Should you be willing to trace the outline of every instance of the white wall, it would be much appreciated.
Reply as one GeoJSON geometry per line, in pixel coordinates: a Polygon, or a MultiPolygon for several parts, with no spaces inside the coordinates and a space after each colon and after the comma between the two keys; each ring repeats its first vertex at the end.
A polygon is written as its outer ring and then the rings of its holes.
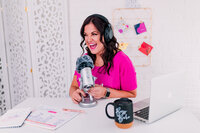
{"type": "MultiPolygon", "coordinates": [[[[200,45],[200,41],[199,37],[200,33],[200,28],[199,23],[200,19],[199,14],[200,10],[198,6],[200,2],[196,0],[174,0],[167,0],[163,1],[157,0],[141,0],[136,2],[142,8],[148,7],[152,8],[153,20],[152,31],[153,29],[152,38],[152,44],[154,48],[152,52],[152,62],[151,66],[153,74],[168,73],[182,68],[187,70],[188,83],[186,89],[187,87],[187,95],[185,99],[185,106],[190,107],[194,114],[200,118],[200,114],[197,112],[200,112],[200,59],[199,53],[200,45]]],[[[112,18],[112,13],[113,9],[118,8],[126,8],[126,0],[103,0],[99,1],[89,0],[69,0],[70,39],[71,56],[71,60],[72,76],[75,69],[75,63],[78,56],[80,56],[81,50],[79,45],[81,40],[80,33],[80,28],[82,24],[84,19],[90,14],[99,13],[105,15],[110,21],[112,18]]],[[[136,68],[138,71],[142,68],[136,68]]]]}
{"type": "Polygon", "coordinates": [[[110,0],[103,0],[99,1],[95,0],[83,0],[85,1],[77,0],[70,0],[69,3],[69,17],[70,23],[69,21],[70,27],[70,37],[71,55],[72,73],[73,75],[75,68],[75,63],[78,56],[80,56],[80,55],[82,51],[80,47],[81,38],[80,35],[80,29],[83,22],[86,17],[92,14],[97,13],[102,14],[108,18],[110,21],[112,18],[112,13],[113,9],[118,8],[120,8],[122,5],[124,8],[124,1],[122,0],[114,0],[116,1],[110,0]]]}
{"type": "Polygon", "coordinates": [[[162,72],[168,72],[183,68],[187,70],[188,83],[186,89],[187,87],[187,94],[185,100],[185,105],[191,108],[195,115],[197,115],[200,119],[200,97],[199,99],[200,93],[200,54],[199,56],[200,43],[199,45],[200,40],[198,35],[200,34],[199,25],[200,18],[198,13],[200,10],[198,6],[200,2],[196,0],[188,1],[190,0],[181,1],[183,0],[178,0],[174,1],[170,0],[165,2],[157,0],[153,0],[147,1],[148,0],[143,0],[143,5],[152,7],[153,11],[153,43],[155,47],[154,52],[155,56],[152,59],[152,65],[153,71],[157,73],[162,72]]]}

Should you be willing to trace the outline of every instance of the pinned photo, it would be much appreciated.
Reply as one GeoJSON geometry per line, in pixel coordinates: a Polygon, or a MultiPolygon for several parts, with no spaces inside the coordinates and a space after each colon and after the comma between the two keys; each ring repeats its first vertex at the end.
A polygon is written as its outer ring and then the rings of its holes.
{"type": "Polygon", "coordinates": [[[153,48],[152,46],[144,42],[143,42],[140,47],[139,50],[140,51],[144,54],[148,56],[153,48]]]}
{"type": "Polygon", "coordinates": [[[141,23],[134,25],[135,30],[137,35],[147,31],[145,25],[143,21],[142,23],[141,23]]]}

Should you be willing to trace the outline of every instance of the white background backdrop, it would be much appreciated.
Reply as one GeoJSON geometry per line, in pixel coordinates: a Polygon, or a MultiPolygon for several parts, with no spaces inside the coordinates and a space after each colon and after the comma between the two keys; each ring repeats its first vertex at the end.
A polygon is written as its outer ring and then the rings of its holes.
{"type": "MultiPolygon", "coordinates": [[[[63,42],[58,46],[64,49],[60,52],[64,65],[63,70],[65,69],[64,73],[60,74],[62,80],[58,86],[62,86],[60,91],[56,92],[50,90],[58,90],[56,89],[48,89],[43,86],[45,86],[44,82],[40,82],[45,77],[43,72],[40,68],[38,59],[42,56],[40,43],[36,41],[38,38],[47,43],[48,39],[46,41],[45,37],[38,37],[37,31],[41,27],[37,27],[33,20],[37,20],[36,14],[34,17],[34,12],[40,4],[41,0],[34,0],[27,2],[23,4],[28,5],[27,21],[20,19],[20,23],[27,22],[24,26],[28,26],[22,28],[20,32],[24,31],[28,33],[21,37],[26,41],[28,35],[28,44],[18,43],[23,46],[27,44],[31,53],[29,53],[32,58],[33,64],[28,63],[28,67],[30,64],[33,68],[33,75],[27,77],[34,77],[31,80],[34,86],[29,87],[35,87],[33,92],[26,95],[22,93],[23,97],[20,97],[20,92],[18,95],[13,95],[14,105],[30,96],[49,97],[63,97],[65,92],[68,93],[69,86],[75,69],[75,63],[77,58],[81,53],[80,43],[81,39],[80,34],[80,28],[85,18],[89,15],[96,13],[102,14],[107,17],[111,22],[112,18],[112,13],[115,8],[119,8],[136,7],[143,8],[147,7],[152,9],[152,44],[154,48],[152,52],[152,63],[150,67],[142,68],[136,68],[137,73],[140,75],[145,75],[148,80],[148,75],[155,74],[168,73],[183,68],[187,70],[188,83],[186,87],[187,89],[187,95],[185,99],[185,106],[189,107],[200,120],[200,57],[199,53],[200,45],[200,37],[199,39],[200,31],[200,18],[199,14],[200,10],[198,6],[200,3],[198,0],[166,0],[162,1],[158,0],[83,0],[65,0],[53,1],[49,4],[47,0],[43,0],[42,1],[47,1],[47,5],[54,5],[53,2],[57,4],[56,9],[60,8],[54,12],[58,12],[57,17],[53,18],[50,14],[51,17],[45,16],[44,24],[48,18],[53,20],[56,18],[60,18],[59,20],[61,27],[54,31],[63,34],[63,36],[57,40],[63,42]],[[131,4],[127,4],[127,2],[132,2],[131,4]],[[65,82],[62,78],[66,79],[66,84],[65,82]],[[35,1],[36,5],[32,5],[35,1]],[[22,99],[18,101],[19,98],[22,99]]],[[[0,18],[4,23],[5,30],[1,29],[0,30],[3,34],[5,39],[4,41],[0,41],[1,45],[1,54],[4,49],[2,46],[4,43],[7,48],[7,57],[14,57],[9,52],[9,41],[8,32],[13,33],[8,28],[9,22],[5,23],[8,19],[12,19],[5,16],[0,18]]],[[[149,94],[147,85],[146,90],[138,89],[138,96],[136,100],[145,97],[149,94]]],[[[11,67],[9,64],[9,83],[13,83],[12,77],[19,77],[11,73],[11,67]]],[[[56,25],[55,23],[52,29],[46,28],[47,32],[45,35],[52,35],[48,32],[53,32],[56,25]]],[[[43,7],[47,13],[53,13],[51,9],[44,6],[43,3],[43,7]]],[[[3,13],[11,11],[3,9],[3,13]]],[[[11,85],[10,90],[12,95],[13,90],[11,85]]],[[[53,76],[47,80],[54,80],[53,76]]],[[[18,10],[23,9],[23,5],[19,4],[22,7],[18,10]]],[[[31,68],[27,68],[28,73],[31,68]]],[[[51,84],[48,86],[53,86],[56,84],[51,84]]],[[[1,99],[4,94],[0,94],[1,99]]],[[[11,62],[8,58],[7,63],[11,62]]],[[[54,76],[58,71],[51,75],[54,76]]],[[[14,0],[19,3],[20,0],[14,0]]],[[[35,22],[39,23],[41,19],[35,22]]],[[[51,54],[47,54],[48,56],[52,56],[51,54]]],[[[4,69],[4,73],[8,70],[4,69]]],[[[8,108],[11,105],[7,104],[8,108]]],[[[47,49],[53,47],[46,47],[47,49]]],[[[44,52],[48,53],[48,50],[44,52]]],[[[24,56],[27,54],[21,54],[24,56]]],[[[8,90],[4,92],[10,92],[8,90]]],[[[17,35],[18,33],[13,34],[17,35]]],[[[27,83],[29,82],[30,78],[27,83]]]]}
{"type": "MultiPolygon", "coordinates": [[[[136,68],[137,72],[138,73],[150,75],[152,71],[156,75],[162,73],[166,73],[178,70],[179,69],[186,69],[187,71],[188,82],[187,87],[187,94],[185,100],[185,106],[190,107],[196,116],[200,119],[200,57],[199,53],[200,45],[200,37],[199,39],[200,31],[200,16],[199,14],[200,10],[199,6],[200,2],[197,0],[144,0],[103,0],[99,1],[95,0],[71,0],[69,1],[70,39],[72,75],[75,68],[75,64],[76,58],[81,54],[81,49],[79,45],[81,40],[80,35],[80,28],[85,18],[89,15],[95,13],[99,13],[105,15],[111,22],[112,18],[112,13],[115,8],[122,8],[131,7],[131,4],[127,5],[127,2],[136,2],[136,4],[132,3],[132,7],[137,6],[135,7],[143,8],[147,7],[152,9],[152,22],[153,20],[152,29],[152,44],[154,48],[152,52],[152,63],[151,68],[136,68]]],[[[145,89],[141,91],[138,87],[138,99],[144,96],[148,95],[148,89],[146,94],[145,89]]]]}

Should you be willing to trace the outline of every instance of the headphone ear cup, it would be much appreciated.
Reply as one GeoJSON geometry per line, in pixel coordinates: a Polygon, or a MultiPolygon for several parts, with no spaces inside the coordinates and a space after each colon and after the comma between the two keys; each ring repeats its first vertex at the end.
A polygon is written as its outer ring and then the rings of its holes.
{"type": "Polygon", "coordinates": [[[114,35],[113,36],[113,31],[110,24],[109,23],[105,30],[104,37],[104,38],[107,43],[110,42],[111,38],[112,39],[114,35]]]}

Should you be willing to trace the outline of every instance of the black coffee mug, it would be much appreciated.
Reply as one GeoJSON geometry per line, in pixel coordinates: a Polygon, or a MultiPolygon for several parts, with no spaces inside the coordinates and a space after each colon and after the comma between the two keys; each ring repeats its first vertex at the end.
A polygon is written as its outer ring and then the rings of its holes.
{"type": "Polygon", "coordinates": [[[117,127],[122,128],[128,128],[132,126],[133,124],[133,104],[131,100],[127,98],[122,98],[118,99],[113,102],[108,103],[106,106],[105,110],[107,117],[111,119],[115,119],[115,123],[117,127]],[[110,116],[108,113],[107,109],[109,105],[113,105],[114,107],[114,116],[110,116]]]}

